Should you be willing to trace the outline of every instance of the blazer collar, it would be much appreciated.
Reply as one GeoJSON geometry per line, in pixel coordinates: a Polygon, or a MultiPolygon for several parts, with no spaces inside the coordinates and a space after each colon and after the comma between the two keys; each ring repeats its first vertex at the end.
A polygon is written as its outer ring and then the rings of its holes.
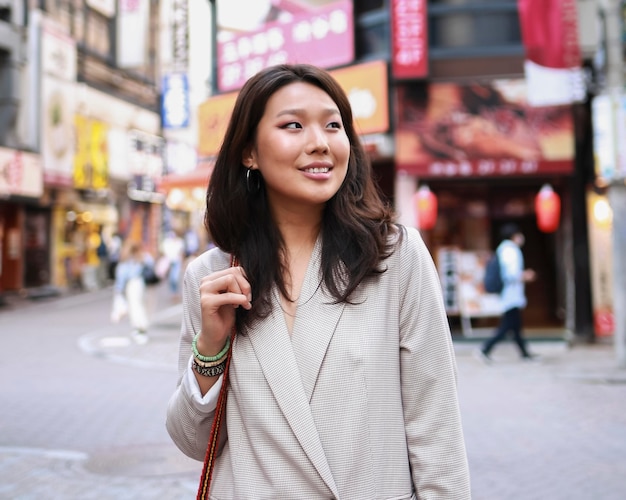
{"type": "Polygon", "coordinates": [[[332,304],[332,298],[326,293],[321,285],[321,241],[319,237],[306,272],[298,305],[292,335],[289,335],[276,289],[273,293],[273,313],[265,320],[256,324],[249,334],[249,338],[265,377],[279,406],[303,449],[320,475],[337,499],[339,494],[324,452],[309,404],[323,359],[344,308],[344,304],[332,304]]]}

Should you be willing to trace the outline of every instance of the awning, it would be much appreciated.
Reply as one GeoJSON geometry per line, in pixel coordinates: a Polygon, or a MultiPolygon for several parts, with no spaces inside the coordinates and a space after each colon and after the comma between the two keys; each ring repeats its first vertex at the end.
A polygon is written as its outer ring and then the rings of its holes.
{"type": "Polygon", "coordinates": [[[215,161],[213,159],[209,160],[199,161],[196,169],[190,172],[183,174],[170,174],[162,177],[159,183],[158,191],[168,192],[172,189],[177,188],[181,189],[188,188],[193,188],[200,187],[206,189],[212,172],[213,170],[215,161]]]}

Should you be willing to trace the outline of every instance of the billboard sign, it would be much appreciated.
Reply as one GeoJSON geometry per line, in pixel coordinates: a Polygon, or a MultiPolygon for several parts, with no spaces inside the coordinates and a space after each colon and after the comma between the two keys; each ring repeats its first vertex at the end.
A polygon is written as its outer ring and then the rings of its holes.
{"type": "Polygon", "coordinates": [[[280,8],[268,1],[250,2],[239,0],[218,0],[217,6],[218,16],[217,55],[218,77],[217,87],[221,91],[235,90],[242,87],[246,80],[264,68],[280,63],[308,63],[327,68],[348,63],[354,59],[354,38],[352,0],[337,0],[318,6],[319,2],[308,1],[298,2],[282,2],[280,8]]]}
{"type": "Polygon", "coordinates": [[[422,178],[517,176],[549,174],[569,174],[573,172],[574,147],[574,135],[572,114],[570,106],[531,107],[526,100],[525,80],[496,80],[486,84],[461,85],[453,83],[412,84],[398,88],[397,99],[396,150],[397,169],[422,178]]]}
{"type": "Polygon", "coordinates": [[[37,198],[41,197],[43,193],[43,170],[40,156],[35,154],[7,148],[0,147],[0,199],[13,195],[37,198]]]}

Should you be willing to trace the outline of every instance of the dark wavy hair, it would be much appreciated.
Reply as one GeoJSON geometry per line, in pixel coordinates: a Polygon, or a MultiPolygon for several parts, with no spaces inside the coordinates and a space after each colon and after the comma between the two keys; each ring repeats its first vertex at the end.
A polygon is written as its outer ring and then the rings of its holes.
{"type": "Polygon", "coordinates": [[[325,71],[311,65],[297,64],[274,66],[263,70],[248,80],[238,95],[215,165],[207,190],[205,220],[205,225],[214,242],[220,249],[237,257],[252,287],[252,309],[246,312],[243,308],[238,308],[238,324],[248,325],[255,319],[267,316],[271,310],[270,289],[275,283],[285,297],[289,297],[284,281],[283,240],[270,212],[264,183],[257,171],[253,184],[260,188],[253,193],[246,186],[247,169],[242,162],[242,153],[254,143],[257,127],[265,111],[266,103],[273,94],[284,86],[298,82],[309,83],[321,89],[331,97],[338,107],[351,146],[346,178],[338,191],[327,203],[323,213],[322,227],[322,281],[337,302],[349,302],[352,294],[361,281],[385,271],[381,263],[393,252],[395,239],[389,236],[399,232],[394,223],[395,215],[391,207],[383,201],[377,186],[372,177],[372,168],[354,127],[351,106],[345,93],[336,81],[325,71]]]}

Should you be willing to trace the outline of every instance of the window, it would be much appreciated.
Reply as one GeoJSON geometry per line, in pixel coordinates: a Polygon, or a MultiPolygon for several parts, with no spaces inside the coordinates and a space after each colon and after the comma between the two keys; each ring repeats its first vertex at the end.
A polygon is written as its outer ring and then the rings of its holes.
{"type": "Polygon", "coordinates": [[[355,2],[355,46],[356,58],[361,59],[388,58],[390,53],[390,17],[389,10],[383,7],[383,1],[371,1],[362,3],[366,5],[360,5],[361,2],[355,2]],[[381,7],[374,11],[377,6],[381,7]]]}
{"type": "Polygon", "coordinates": [[[111,33],[110,20],[106,17],[91,9],[87,9],[86,18],[86,35],[84,38],[86,48],[105,58],[111,57],[111,33]]]}
{"type": "Polygon", "coordinates": [[[517,2],[509,0],[431,0],[428,6],[429,28],[429,42],[430,58],[435,59],[454,58],[466,56],[475,57],[494,55],[510,55],[523,53],[523,48],[517,6],[517,2]]]}

